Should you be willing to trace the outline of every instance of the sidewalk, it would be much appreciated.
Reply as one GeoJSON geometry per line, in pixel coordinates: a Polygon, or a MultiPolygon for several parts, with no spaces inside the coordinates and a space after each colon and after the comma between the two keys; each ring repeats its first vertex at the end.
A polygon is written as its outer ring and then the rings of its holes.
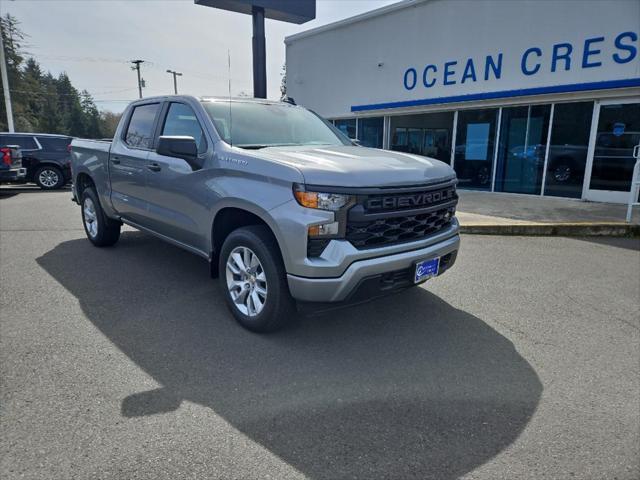
{"type": "Polygon", "coordinates": [[[626,205],[588,202],[570,199],[472,191],[458,190],[460,198],[457,215],[464,233],[511,235],[553,235],[576,236],[640,236],[640,207],[635,207],[631,224],[625,223],[626,205]]]}

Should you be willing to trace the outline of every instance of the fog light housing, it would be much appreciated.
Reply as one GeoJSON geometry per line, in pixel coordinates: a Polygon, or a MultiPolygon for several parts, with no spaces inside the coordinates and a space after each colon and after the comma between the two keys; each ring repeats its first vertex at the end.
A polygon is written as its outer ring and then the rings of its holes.
{"type": "Polygon", "coordinates": [[[308,227],[308,237],[314,237],[333,236],[338,235],[339,231],[339,222],[333,222],[325,224],[317,225],[308,227]]]}

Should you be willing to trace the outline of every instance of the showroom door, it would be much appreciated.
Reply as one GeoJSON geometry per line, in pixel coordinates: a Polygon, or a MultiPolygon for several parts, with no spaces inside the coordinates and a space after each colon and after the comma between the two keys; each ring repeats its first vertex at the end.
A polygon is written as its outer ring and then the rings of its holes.
{"type": "Polygon", "coordinates": [[[604,202],[627,203],[631,186],[632,174],[636,159],[634,155],[640,148],[633,150],[640,142],[640,102],[635,99],[624,101],[602,101],[597,103],[595,108],[594,117],[598,119],[592,127],[589,149],[590,166],[587,170],[590,174],[585,180],[585,199],[604,202]]]}

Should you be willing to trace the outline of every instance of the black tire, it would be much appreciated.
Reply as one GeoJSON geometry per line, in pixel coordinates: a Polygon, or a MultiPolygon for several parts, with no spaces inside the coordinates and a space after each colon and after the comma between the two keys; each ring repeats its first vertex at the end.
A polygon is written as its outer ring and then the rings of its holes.
{"type": "Polygon", "coordinates": [[[102,209],[96,192],[92,187],[88,187],[82,192],[81,199],[81,210],[83,225],[88,239],[97,247],[105,247],[114,245],[118,241],[120,234],[121,224],[107,217],[102,209]],[[92,206],[95,214],[93,221],[90,221],[90,205],[92,206]],[[88,224],[95,224],[96,228],[95,232],[91,230],[88,224]]]}
{"type": "Polygon", "coordinates": [[[35,183],[43,190],[53,190],[62,188],[66,183],[62,171],[57,167],[49,165],[45,165],[38,168],[35,173],[34,178],[35,183]]]}
{"type": "MultiPolygon", "coordinates": [[[[245,328],[251,331],[260,333],[273,332],[284,327],[295,318],[296,309],[295,302],[289,292],[286,273],[278,245],[270,230],[265,226],[255,225],[240,228],[230,233],[223,244],[219,255],[220,289],[229,309],[236,320],[245,328]],[[265,289],[267,293],[262,308],[257,314],[249,315],[242,312],[240,308],[232,298],[228,283],[228,276],[227,263],[232,252],[239,248],[247,248],[258,258],[260,265],[259,273],[264,273],[266,280],[265,289]]],[[[240,277],[230,274],[232,279],[240,277]]],[[[255,285],[259,282],[254,279],[255,285]]],[[[245,285],[249,286],[248,281],[245,285]]]]}

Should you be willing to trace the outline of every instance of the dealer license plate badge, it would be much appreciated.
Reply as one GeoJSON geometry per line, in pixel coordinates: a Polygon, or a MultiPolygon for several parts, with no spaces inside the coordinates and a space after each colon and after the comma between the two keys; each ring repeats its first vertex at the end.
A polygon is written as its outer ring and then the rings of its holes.
{"type": "Polygon", "coordinates": [[[440,258],[433,258],[435,259],[424,260],[417,263],[415,269],[414,282],[419,283],[429,279],[437,276],[439,272],[439,266],[440,258]]]}

